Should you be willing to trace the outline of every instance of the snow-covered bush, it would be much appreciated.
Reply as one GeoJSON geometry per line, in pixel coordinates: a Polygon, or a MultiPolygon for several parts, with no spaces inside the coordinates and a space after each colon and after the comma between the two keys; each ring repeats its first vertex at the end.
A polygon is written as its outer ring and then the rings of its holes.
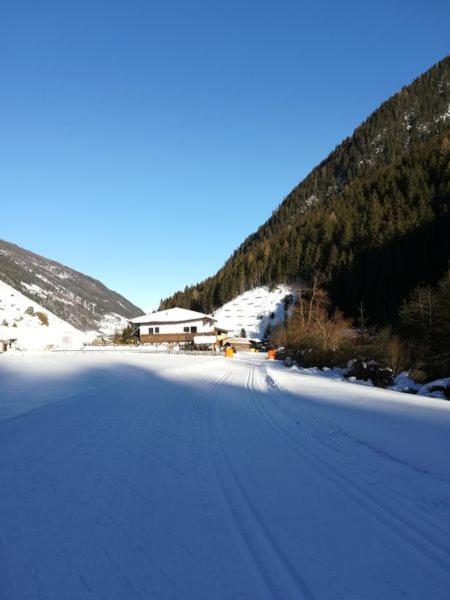
{"type": "Polygon", "coordinates": [[[394,374],[391,368],[386,367],[382,367],[373,359],[369,360],[353,359],[348,364],[344,372],[344,377],[349,378],[354,378],[358,380],[371,381],[376,386],[386,388],[393,385],[394,381],[394,374]]]}

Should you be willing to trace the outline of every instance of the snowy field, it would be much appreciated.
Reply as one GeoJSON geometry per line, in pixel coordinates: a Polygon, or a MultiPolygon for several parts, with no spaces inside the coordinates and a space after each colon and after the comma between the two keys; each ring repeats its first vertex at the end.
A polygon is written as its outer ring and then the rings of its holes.
{"type": "Polygon", "coordinates": [[[311,600],[450,599],[450,402],[402,394],[294,372],[254,355],[235,358],[90,352],[0,357],[0,600],[251,599],[311,600]]]}

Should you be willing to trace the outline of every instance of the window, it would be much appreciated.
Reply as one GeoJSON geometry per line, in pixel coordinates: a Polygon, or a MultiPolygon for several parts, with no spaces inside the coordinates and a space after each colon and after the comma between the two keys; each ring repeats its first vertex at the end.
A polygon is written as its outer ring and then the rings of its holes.
{"type": "Polygon", "coordinates": [[[191,333],[197,333],[197,326],[193,326],[189,329],[191,329],[191,333]]]}
{"type": "Polygon", "coordinates": [[[159,334],[160,330],[160,329],[159,327],[155,327],[155,334],[159,334]]]}
{"type": "Polygon", "coordinates": [[[184,332],[187,333],[189,332],[190,328],[186,326],[184,328],[184,332]]]}
{"type": "Polygon", "coordinates": [[[149,335],[153,335],[154,331],[154,328],[153,327],[149,327],[148,333],[149,335]]]}
{"type": "Polygon", "coordinates": [[[197,333],[197,326],[185,326],[183,329],[185,333],[197,333]]]}

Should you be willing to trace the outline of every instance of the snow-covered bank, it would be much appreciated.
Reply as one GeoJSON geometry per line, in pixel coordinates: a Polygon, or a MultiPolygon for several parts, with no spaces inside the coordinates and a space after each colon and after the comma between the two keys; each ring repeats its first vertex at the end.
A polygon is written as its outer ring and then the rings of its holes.
{"type": "MultiPolygon", "coordinates": [[[[444,378],[425,383],[417,383],[405,372],[396,376],[393,385],[386,388],[389,390],[433,398],[448,400],[443,390],[450,389],[450,378],[444,378]]],[[[365,386],[374,386],[372,380],[359,380],[354,377],[345,376],[345,369],[339,368],[324,368],[320,369],[316,367],[301,367],[294,365],[290,367],[293,372],[297,372],[304,375],[311,375],[342,382],[352,383],[365,386]]]]}
{"type": "Polygon", "coordinates": [[[234,359],[156,354],[88,352],[2,357],[0,370],[0,599],[44,598],[50,600],[89,598],[225,599],[232,598],[334,600],[447,599],[450,586],[450,472],[450,403],[299,373],[251,354],[234,359]]]}
{"type": "Polygon", "coordinates": [[[450,377],[439,379],[422,384],[415,382],[406,372],[398,375],[395,379],[394,385],[390,389],[397,391],[411,392],[420,395],[435,398],[439,398],[449,400],[449,398],[445,395],[444,390],[450,391],[450,377]]]}

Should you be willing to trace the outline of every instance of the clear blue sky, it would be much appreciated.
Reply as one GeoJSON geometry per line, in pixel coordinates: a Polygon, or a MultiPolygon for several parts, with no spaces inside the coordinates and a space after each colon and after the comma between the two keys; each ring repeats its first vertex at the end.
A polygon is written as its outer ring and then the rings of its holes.
{"type": "Polygon", "coordinates": [[[161,298],[216,271],[237,245],[267,218],[285,195],[381,102],[449,52],[449,1],[383,0],[370,2],[190,0],[154,2],[150,0],[18,0],[0,3],[0,172],[1,223],[0,236],[98,278],[145,309],[156,306],[161,298]]]}

